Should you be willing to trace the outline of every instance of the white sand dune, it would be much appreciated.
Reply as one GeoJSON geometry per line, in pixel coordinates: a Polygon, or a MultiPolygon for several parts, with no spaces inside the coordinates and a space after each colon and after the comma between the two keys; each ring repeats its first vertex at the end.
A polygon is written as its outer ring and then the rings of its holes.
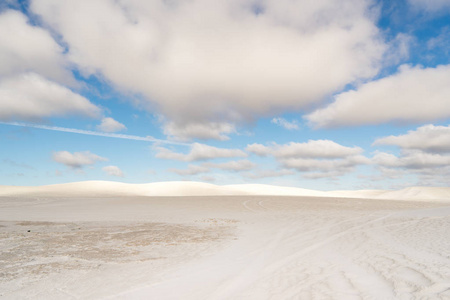
{"type": "Polygon", "coordinates": [[[376,190],[367,190],[345,191],[337,191],[329,192],[329,196],[332,197],[358,198],[367,199],[377,199],[400,200],[405,200],[412,201],[416,200],[423,201],[450,201],[450,188],[446,187],[411,187],[396,191],[376,190]]]}
{"type": "Polygon", "coordinates": [[[99,181],[87,181],[83,182],[79,182],[53,185],[30,187],[0,186],[0,196],[8,196],[29,195],[53,197],[72,197],[76,196],[93,197],[124,196],[208,196],[231,195],[269,195],[292,196],[316,196],[325,197],[329,195],[325,192],[316,191],[292,187],[286,187],[258,184],[245,184],[221,186],[207,183],[184,181],[162,182],[143,184],[130,184],[117,182],[99,181]]]}
{"type": "Polygon", "coordinates": [[[378,196],[377,198],[382,199],[391,199],[414,200],[450,200],[450,188],[444,187],[410,187],[397,191],[392,191],[386,192],[378,196]]]}
{"type": "Polygon", "coordinates": [[[449,299],[450,295],[450,206],[444,202],[431,202],[283,196],[132,197],[93,197],[46,198],[29,196],[0,198],[0,298],[12,299],[251,299],[449,299]]]}
{"type": "Polygon", "coordinates": [[[216,185],[198,182],[163,182],[144,184],[130,184],[118,182],[100,181],[87,181],[81,182],[31,187],[0,186],[0,196],[23,196],[28,195],[52,197],[98,197],[121,196],[192,196],[215,195],[225,195],[234,193],[227,189],[216,185]]]}
{"type": "Polygon", "coordinates": [[[412,187],[397,191],[375,190],[337,191],[325,192],[292,187],[287,187],[259,184],[242,184],[221,186],[217,185],[198,182],[184,181],[162,182],[143,184],[130,184],[117,182],[99,181],[87,181],[53,185],[30,187],[6,186],[0,186],[0,196],[21,196],[30,195],[46,197],[105,197],[128,196],[209,196],[232,195],[258,195],[291,196],[332,197],[371,199],[414,200],[423,200],[450,201],[450,188],[444,187],[412,187]]]}
{"type": "Polygon", "coordinates": [[[329,192],[329,196],[337,197],[352,198],[363,198],[367,199],[367,198],[371,199],[375,199],[388,192],[390,191],[382,190],[344,190],[342,191],[335,191],[329,192]]]}
{"type": "Polygon", "coordinates": [[[218,186],[210,184],[186,182],[172,182],[135,185],[111,182],[84,182],[38,187],[0,187],[0,299],[157,299],[161,300],[236,299],[262,300],[271,299],[450,299],[450,207],[447,188],[412,188],[399,191],[317,192],[303,189],[255,185],[218,186]],[[397,196],[401,201],[389,199],[397,196]]]}
{"type": "Polygon", "coordinates": [[[272,185],[260,184],[239,184],[235,185],[228,185],[223,187],[230,191],[234,194],[239,195],[263,195],[286,196],[302,196],[325,197],[329,195],[325,192],[312,190],[293,187],[276,186],[272,185]]]}

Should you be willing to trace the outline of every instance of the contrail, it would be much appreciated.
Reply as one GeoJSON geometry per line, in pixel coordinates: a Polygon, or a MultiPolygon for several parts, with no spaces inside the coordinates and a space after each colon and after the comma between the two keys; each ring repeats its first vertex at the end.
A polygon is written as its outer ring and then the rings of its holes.
{"type": "Polygon", "coordinates": [[[140,141],[144,141],[158,143],[170,144],[177,145],[190,146],[190,144],[160,139],[149,136],[144,137],[140,136],[121,134],[113,133],[109,133],[94,131],[78,129],[62,127],[34,124],[25,123],[17,122],[0,122],[0,124],[16,126],[34,128],[55,131],[74,133],[87,135],[98,136],[113,138],[133,140],[140,141]]]}

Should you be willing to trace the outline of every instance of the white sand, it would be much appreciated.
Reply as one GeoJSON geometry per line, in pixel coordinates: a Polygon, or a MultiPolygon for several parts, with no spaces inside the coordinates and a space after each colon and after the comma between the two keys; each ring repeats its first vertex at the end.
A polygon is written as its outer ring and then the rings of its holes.
{"type": "Polygon", "coordinates": [[[374,190],[348,191],[337,191],[329,192],[330,196],[337,197],[359,198],[372,199],[381,199],[404,200],[412,201],[416,200],[437,201],[450,201],[450,188],[444,187],[411,187],[396,191],[374,190]]]}
{"type": "Polygon", "coordinates": [[[54,197],[108,197],[131,196],[208,196],[231,195],[258,195],[291,196],[332,197],[352,198],[375,199],[409,200],[446,201],[450,201],[450,188],[444,187],[412,187],[397,191],[375,190],[337,191],[325,192],[292,187],[287,187],[259,184],[250,184],[228,185],[223,186],[198,182],[183,181],[148,183],[150,184],[129,184],[117,182],[99,181],[85,181],[72,183],[31,187],[9,186],[0,186],[0,196],[31,196],[54,197]]]}
{"type": "MultiPolygon", "coordinates": [[[[238,186],[218,187],[213,185],[181,182],[140,185],[100,182],[89,182],[55,186],[24,188],[0,187],[0,298],[11,299],[450,299],[450,205],[445,188],[414,188],[397,192],[377,191],[354,192],[349,196],[381,197],[400,197],[403,201],[318,197],[313,191],[285,188],[271,189],[266,186],[238,186]],[[156,193],[165,197],[147,197],[156,193]],[[290,196],[269,195],[276,192],[290,196]],[[171,197],[179,194],[196,196],[171,197]],[[416,201],[407,201],[404,197],[411,197],[416,201]],[[292,196],[295,191],[304,196],[292,196]]],[[[346,192],[337,192],[335,196],[344,196],[346,192]]]]}
{"type": "Polygon", "coordinates": [[[223,187],[233,192],[233,194],[240,195],[264,195],[287,196],[306,196],[321,197],[325,197],[330,196],[325,192],[292,187],[286,187],[269,185],[261,184],[240,184],[238,185],[228,185],[223,187]]]}

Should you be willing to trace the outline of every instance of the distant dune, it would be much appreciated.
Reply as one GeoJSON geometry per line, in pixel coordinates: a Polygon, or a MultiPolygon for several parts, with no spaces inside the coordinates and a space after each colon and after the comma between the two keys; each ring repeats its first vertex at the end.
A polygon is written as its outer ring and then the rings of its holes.
{"type": "Polygon", "coordinates": [[[266,195],[289,196],[308,196],[325,197],[329,196],[327,192],[318,191],[300,188],[279,186],[260,184],[239,184],[235,185],[228,185],[223,187],[235,194],[244,195],[266,195]]]}
{"type": "Polygon", "coordinates": [[[377,198],[381,199],[400,199],[435,200],[450,200],[450,188],[446,187],[411,187],[396,191],[391,191],[383,193],[377,198]]]}
{"type": "Polygon", "coordinates": [[[116,182],[102,181],[86,181],[82,182],[78,182],[52,185],[31,187],[5,186],[0,186],[0,196],[10,196],[31,195],[51,197],[77,197],[81,196],[85,197],[136,196],[188,196],[225,195],[232,194],[232,192],[223,187],[211,184],[196,182],[163,182],[143,184],[132,184],[116,182]]]}
{"type": "Polygon", "coordinates": [[[450,188],[446,187],[411,187],[396,191],[375,190],[334,191],[328,192],[318,191],[293,187],[288,187],[259,184],[247,184],[227,185],[223,186],[198,182],[183,181],[148,183],[149,184],[132,184],[116,182],[102,181],[86,181],[79,182],[32,187],[28,186],[0,186],[0,196],[28,196],[55,197],[110,197],[133,196],[209,196],[232,195],[258,195],[291,196],[328,197],[351,198],[376,199],[419,200],[430,200],[443,201],[450,200],[450,188]]]}
{"type": "Polygon", "coordinates": [[[450,201],[450,188],[446,187],[409,187],[404,189],[395,191],[379,190],[334,191],[329,193],[330,196],[335,197],[357,198],[372,199],[400,200],[422,200],[445,201],[450,201]]]}

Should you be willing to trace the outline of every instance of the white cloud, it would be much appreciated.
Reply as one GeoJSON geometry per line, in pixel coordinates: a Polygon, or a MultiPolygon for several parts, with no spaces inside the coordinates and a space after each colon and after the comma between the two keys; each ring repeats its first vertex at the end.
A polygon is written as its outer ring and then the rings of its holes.
{"type": "Polygon", "coordinates": [[[374,145],[393,145],[401,147],[403,149],[414,149],[432,152],[450,152],[450,126],[435,126],[430,124],[418,128],[413,131],[408,131],[408,134],[397,136],[390,136],[378,139],[374,143],[374,145]]]}
{"type": "Polygon", "coordinates": [[[275,124],[284,128],[288,130],[298,130],[299,128],[298,122],[295,120],[290,122],[283,118],[273,118],[271,121],[271,123],[275,124]]]}
{"type": "Polygon", "coordinates": [[[172,168],[168,170],[179,175],[184,176],[196,175],[210,172],[210,169],[219,169],[229,171],[239,172],[244,171],[248,171],[257,165],[247,160],[239,160],[237,161],[230,161],[222,163],[217,163],[205,162],[200,165],[196,165],[190,164],[188,165],[187,169],[182,169],[172,168]]]}
{"type": "Polygon", "coordinates": [[[187,162],[205,160],[217,158],[243,157],[247,157],[247,154],[241,150],[237,149],[231,149],[219,148],[203,144],[197,143],[193,143],[191,147],[190,152],[186,154],[174,152],[166,148],[161,147],[157,147],[158,152],[155,156],[158,158],[183,161],[187,162]]]}
{"type": "Polygon", "coordinates": [[[78,66],[84,75],[101,74],[119,88],[141,94],[171,122],[166,127],[167,134],[182,138],[192,137],[225,139],[227,134],[233,131],[233,127],[216,125],[252,121],[254,117],[276,115],[285,110],[297,110],[320,100],[352,82],[377,75],[385,48],[376,24],[376,10],[370,0],[353,0],[339,1],[329,0],[313,1],[269,0],[260,3],[261,11],[256,15],[253,0],[133,1],[124,2],[110,1],[72,1],[36,0],[31,2],[30,10],[41,17],[45,23],[58,33],[68,45],[67,57],[78,66]],[[213,124],[213,133],[197,130],[198,124],[213,124]]]}
{"type": "Polygon", "coordinates": [[[381,152],[376,154],[373,159],[377,164],[384,167],[395,168],[400,168],[422,170],[426,170],[430,168],[445,167],[450,165],[450,156],[446,155],[436,154],[419,151],[410,150],[408,151],[403,151],[400,156],[396,156],[392,154],[381,152]]]}
{"type": "Polygon", "coordinates": [[[411,35],[403,33],[398,33],[393,39],[389,41],[389,47],[386,51],[384,55],[384,66],[388,67],[399,64],[403,61],[407,60],[410,55],[410,47],[414,42],[414,37],[411,35]]]}
{"type": "Polygon", "coordinates": [[[273,150],[273,145],[272,148],[267,146],[261,145],[263,144],[253,143],[255,144],[250,144],[246,147],[246,151],[253,153],[259,156],[267,156],[275,152],[273,150]]]}
{"type": "Polygon", "coordinates": [[[198,174],[205,173],[209,172],[209,168],[203,166],[193,165],[189,164],[187,169],[179,169],[173,168],[169,169],[169,171],[177,174],[183,176],[197,175],[198,174]]]}
{"type": "Polygon", "coordinates": [[[101,110],[85,98],[73,92],[65,86],[76,86],[77,84],[72,74],[68,69],[69,64],[64,54],[65,49],[56,42],[48,31],[40,27],[31,25],[28,21],[27,16],[16,10],[7,9],[0,14],[0,120],[6,121],[19,120],[39,120],[47,117],[73,115],[93,117],[99,117],[101,110]]]}
{"type": "Polygon", "coordinates": [[[450,25],[442,28],[441,32],[436,36],[432,38],[430,38],[427,42],[427,48],[431,50],[438,50],[442,51],[446,54],[448,55],[450,51],[450,46],[448,42],[450,39],[450,25]]]}
{"type": "Polygon", "coordinates": [[[88,165],[92,165],[99,161],[107,161],[108,159],[99,156],[88,151],[71,153],[67,151],[59,151],[53,153],[52,158],[54,161],[65,165],[68,167],[75,169],[80,169],[88,165]]]}
{"type": "Polygon", "coordinates": [[[194,138],[203,139],[229,140],[228,134],[235,132],[235,128],[233,124],[222,122],[210,122],[205,124],[196,122],[186,123],[167,122],[163,124],[164,134],[169,135],[169,138],[182,141],[188,141],[194,138]]]}
{"type": "Polygon", "coordinates": [[[101,124],[97,126],[97,130],[99,130],[103,132],[109,132],[107,133],[120,131],[126,129],[126,126],[110,117],[107,117],[102,119],[101,124]]]}
{"type": "Polygon", "coordinates": [[[392,177],[391,174],[393,174],[397,177],[413,176],[417,176],[418,181],[415,185],[441,185],[448,186],[450,175],[450,155],[448,155],[429,153],[417,150],[408,150],[403,152],[398,156],[382,152],[375,155],[373,159],[374,163],[376,163],[383,177],[392,177]]]}
{"type": "Polygon", "coordinates": [[[107,174],[111,176],[122,177],[124,177],[124,174],[120,168],[116,166],[110,165],[112,166],[106,166],[101,169],[107,174]]]}
{"type": "Polygon", "coordinates": [[[255,179],[259,179],[273,177],[278,177],[290,175],[295,174],[294,171],[286,169],[283,169],[279,170],[258,170],[250,172],[245,173],[244,176],[248,178],[255,179]]]}
{"type": "Polygon", "coordinates": [[[87,99],[73,92],[69,89],[45,78],[35,73],[27,73],[4,79],[0,81],[0,120],[8,121],[11,120],[39,120],[43,118],[55,116],[78,115],[89,117],[99,117],[101,110],[87,99]]]}
{"type": "Polygon", "coordinates": [[[2,10],[9,9],[13,7],[16,8],[20,8],[20,5],[19,0],[3,0],[0,4],[0,10],[2,10]]]}
{"type": "Polygon", "coordinates": [[[346,173],[351,171],[356,165],[366,164],[371,163],[369,159],[363,156],[359,155],[344,157],[340,159],[315,159],[293,158],[281,159],[280,161],[283,166],[287,168],[295,169],[301,172],[333,172],[346,173]]]}
{"type": "Polygon", "coordinates": [[[396,176],[417,176],[418,180],[417,185],[448,185],[450,182],[448,179],[450,176],[450,126],[442,126],[426,125],[410,131],[406,134],[397,136],[390,136],[378,139],[374,143],[374,145],[392,145],[400,147],[401,150],[399,155],[382,152],[377,152],[372,159],[377,166],[382,175],[386,177],[393,173],[396,176]]]}
{"type": "Polygon", "coordinates": [[[404,64],[396,74],[364,84],[357,89],[339,94],[335,98],[335,102],[306,116],[306,117],[314,127],[354,126],[370,124],[377,124],[394,121],[411,122],[423,122],[444,119],[450,117],[450,65],[433,68],[409,67],[404,64]]]}
{"type": "Polygon", "coordinates": [[[429,12],[441,12],[443,11],[450,10],[450,1],[446,0],[408,0],[412,6],[413,6],[418,9],[423,9],[429,12]]]}
{"type": "Polygon", "coordinates": [[[214,168],[231,171],[246,171],[252,169],[256,166],[256,164],[248,160],[239,160],[237,161],[232,161],[221,163],[214,163],[208,162],[209,163],[204,163],[201,165],[207,167],[211,168],[214,168]]]}
{"type": "Polygon", "coordinates": [[[346,156],[355,155],[362,153],[362,149],[358,147],[346,147],[329,140],[310,140],[305,143],[299,143],[291,142],[287,144],[281,145],[274,143],[270,146],[266,146],[259,144],[252,144],[247,146],[246,150],[260,156],[272,155],[279,158],[338,158],[346,156]]]}
{"type": "Polygon", "coordinates": [[[216,178],[213,176],[208,175],[204,175],[199,178],[201,181],[208,182],[212,182],[216,181],[216,178]]]}
{"type": "Polygon", "coordinates": [[[54,81],[65,84],[73,84],[74,80],[70,72],[65,69],[67,64],[63,55],[64,49],[56,43],[49,33],[42,28],[31,25],[27,23],[27,17],[18,11],[14,10],[6,10],[0,14],[0,77],[13,76],[26,72],[35,72],[54,81]]]}
{"type": "Polygon", "coordinates": [[[346,147],[329,140],[309,140],[308,142],[302,143],[291,142],[287,144],[281,145],[274,143],[270,146],[266,146],[259,144],[252,144],[247,146],[246,150],[260,156],[274,156],[282,168],[295,170],[304,173],[303,176],[309,178],[313,178],[336,177],[353,171],[356,166],[370,163],[369,159],[360,154],[364,151],[358,147],[346,147]]]}
{"type": "Polygon", "coordinates": [[[446,187],[450,186],[450,166],[446,166],[440,168],[436,170],[434,169],[430,170],[427,172],[423,172],[418,176],[419,181],[417,185],[424,186],[442,186],[446,187]]]}
{"type": "Polygon", "coordinates": [[[352,172],[354,168],[346,168],[348,169],[344,169],[327,171],[320,170],[316,172],[303,173],[301,177],[308,179],[320,179],[324,178],[331,179],[336,179],[348,173],[352,172]]]}

